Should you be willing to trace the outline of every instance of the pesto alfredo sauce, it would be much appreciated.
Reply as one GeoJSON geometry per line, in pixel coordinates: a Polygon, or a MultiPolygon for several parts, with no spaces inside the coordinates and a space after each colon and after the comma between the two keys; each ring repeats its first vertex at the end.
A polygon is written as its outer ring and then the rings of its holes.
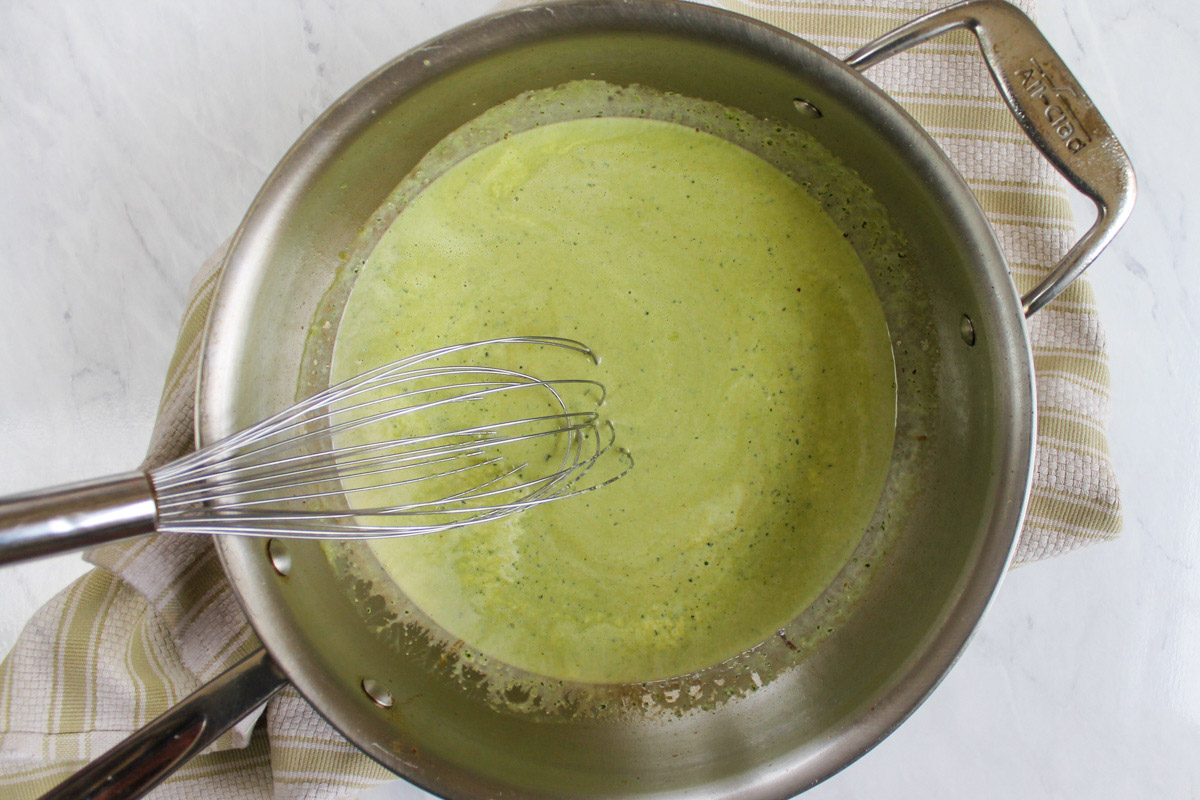
{"type": "MultiPolygon", "coordinates": [[[[862,265],[840,230],[802,188],[764,160],[721,138],[668,122],[613,117],[560,122],[518,133],[461,161],[424,188],[387,229],[357,277],[336,336],[332,378],[339,381],[377,364],[445,344],[506,335],[553,335],[580,339],[601,355],[600,367],[570,361],[571,377],[594,377],[608,387],[606,411],[637,465],[622,481],[595,492],[463,531],[372,543],[375,555],[402,592],[445,631],[492,658],[547,677],[603,683],[643,681],[688,673],[728,659],[767,638],[811,604],[846,563],[875,510],[891,455],[895,408],[893,364],[883,314],[862,265]]],[[[524,369],[549,378],[536,353],[525,353],[524,369]]]]}

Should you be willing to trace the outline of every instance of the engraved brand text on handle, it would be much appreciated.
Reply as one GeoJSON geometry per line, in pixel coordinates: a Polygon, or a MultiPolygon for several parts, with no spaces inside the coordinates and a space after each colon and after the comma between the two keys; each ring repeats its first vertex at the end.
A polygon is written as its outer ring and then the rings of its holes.
{"type": "Polygon", "coordinates": [[[1084,108],[1091,105],[1082,92],[1068,84],[1056,85],[1042,64],[1036,58],[1030,58],[1028,67],[1017,70],[1018,83],[1026,92],[1031,100],[1041,102],[1043,115],[1067,147],[1068,151],[1075,153],[1083,149],[1092,141],[1092,137],[1079,119],[1072,105],[1076,104],[1084,108]]]}

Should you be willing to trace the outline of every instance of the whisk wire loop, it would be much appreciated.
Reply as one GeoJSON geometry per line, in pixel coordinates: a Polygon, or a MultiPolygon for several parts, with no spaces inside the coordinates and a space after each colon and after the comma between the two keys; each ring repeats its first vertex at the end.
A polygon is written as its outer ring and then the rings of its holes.
{"type": "Polygon", "coordinates": [[[615,445],[615,429],[598,411],[607,396],[603,384],[586,378],[540,379],[521,370],[499,366],[446,364],[444,359],[482,348],[485,356],[513,346],[555,347],[583,354],[598,364],[595,354],[582,343],[557,337],[507,337],[444,347],[377,367],[315,395],[243,431],[149,474],[158,500],[158,530],[168,532],[335,538],[413,535],[480,524],[547,503],[580,495],[612,483],[632,469],[632,456],[615,445]],[[600,463],[612,463],[608,472],[594,473],[600,463]]]}

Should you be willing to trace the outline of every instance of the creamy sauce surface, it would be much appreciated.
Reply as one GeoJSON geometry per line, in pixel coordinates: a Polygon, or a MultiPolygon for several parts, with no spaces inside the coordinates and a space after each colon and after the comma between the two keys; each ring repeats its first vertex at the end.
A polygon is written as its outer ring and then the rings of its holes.
{"type": "Polygon", "coordinates": [[[357,277],[338,330],[331,376],[336,381],[396,358],[448,344],[506,335],[557,335],[585,341],[602,357],[599,367],[527,351],[515,366],[543,377],[595,377],[609,389],[605,410],[637,462],[632,474],[605,489],[467,530],[372,543],[373,551],[399,589],[439,626],[488,656],[533,673],[574,681],[620,684],[686,674],[728,659],[771,636],[812,603],[845,565],[875,511],[892,453],[895,407],[893,360],[883,313],[864,268],[842,232],[801,187],[757,156],[716,136],[661,121],[612,117],[559,122],[513,135],[466,158],[425,187],[392,222],[357,277]]]}

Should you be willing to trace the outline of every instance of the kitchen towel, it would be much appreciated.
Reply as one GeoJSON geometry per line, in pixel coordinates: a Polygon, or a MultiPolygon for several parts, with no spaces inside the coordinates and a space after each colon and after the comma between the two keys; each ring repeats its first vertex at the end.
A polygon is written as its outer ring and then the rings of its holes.
{"type": "MultiPolygon", "coordinates": [[[[202,537],[154,536],[94,550],[87,557],[98,567],[68,587],[35,615],[0,668],[0,795],[17,798],[36,797],[258,647],[223,574],[210,541],[202,537]]],[[[905,106],[933,134],[973,187],[1006,251],[1019,289],[1030,289],[1076,238],[1065,184],[1022,136],[992,85],[972,38],[960,31],[876,66],[866,74],[905,106]]],[[[1033,493],[1014,564],[1023,564],[1116,536],[1120,528],[1119,500],[1106,440],[1109,383],[1104,336],[1089,284],[1082,279],[1029,321],[1037,374],[1039,424],[1033,493]]],[[[349,795],[392,777],[329,727],[294,690],[287,689],[154,791],[155,798],[330,798],[349,795]]],[[[754,0],[719,4],[783,27],[840,56],[940,3],[917,0],[754,0]]],[[[225,248],[208,259],[193,284],[145,466],[159,465],[192,449],[195,379],[201,337],[225,248]]],[[[1033,0],[1017,3],[1032,14],[1033,0]]]]}

